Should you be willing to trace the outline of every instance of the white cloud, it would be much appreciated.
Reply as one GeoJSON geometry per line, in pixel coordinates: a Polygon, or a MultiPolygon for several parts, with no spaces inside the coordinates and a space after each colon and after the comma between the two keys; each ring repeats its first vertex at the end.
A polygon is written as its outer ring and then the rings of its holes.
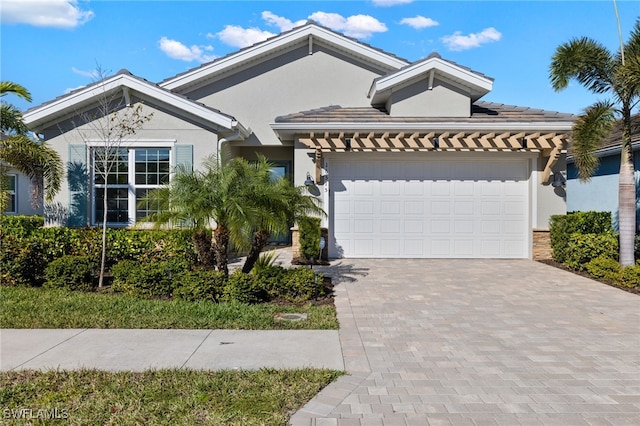
{"type": "Polygon", "coordinates": [[[200,46],[193,45],[189,47],[176,40],[169,39],[163,36],[159,42],[160,49],[171,58],[191,62],[191,61],[206,62],[210,61],[216,58],[216,55],[208,55],[204,54],[204,51],[211,51],[214,49],[210,46],[200,46]]]}
{"type": "Polygon", "coordinates": [[[385,7],[389,7],[398,5],[411,3],[414,0],[372,0],[372,3],[376,6],[385,7]]]}
{"type": "Polygon", "coordinates": [[[439,24],[438,22],[430,18],[425,17],[418,15],[412,18],[403,18],[399,23],[402,24],[408,25],[416,29],[421,29],[429,27],[438,26],[439,24]]]}
{"type": "Polygon", "coordinates": [[[88,71],[85,70],[81,70],[74,67],[72,67],[72,72],[79,75],[89,78],[93,80],[96,80],[100,78],[100,72],[96,69],[88,71]]]}
{"type": "MultiPolygon", "coordinates": [[[[241,48],[246,47],[265,40],[270,37],[276,35],[268,31],[263,31],[258,28],[243,28],[239,26],[227,25],[224,29],[215,35],[224,43],[231,46],[241,48]]],[[[208,37],[213,37],[213,34],[208,34],[208,37]]]]}
{"type": "Polygon", "coordinates": [[[276,15],[269,11],[263,11],[261,16],[263,20],[267,22],[267,24],[275,26],[279,28],[281,32],[290,30],[291,29],[303,25],[307,20],[301,20],[294,22],[286,18],[276,15]]]}
{"type": "Polygon", "coordinates": [[[465,36],[459,31],[454,32],[454,34],[442,37],[442,41],[449,50],[458,51],[474,48],[487,43],[499,41],[503,35],[493,27],[489,27],[478,33],[473,33],[465,36]]]}
{"type": "Polygon", "coordinates": [[[72,88],[68,88],[64,90],[64,93],[65,95],[75,91],[83,88],[87,86],[85,85],[81,86],[80,86],[72,88]]]}
{"type": "Polygon", "coordinates": [[[40,27],[70,28],[74,28],[87,22],[94,16],[94,12],[90,10],[81,10],[77,0],[2,0],[1,10],[2,8],[1,18],[3,23],[22,23],[40,27]]]}
{"type": "Polygon", "coordinates": [[[387,26],[373,17],[368,15],[353,15],[346,18],[336,13],[329,13],[318,11],[310,15],[309,19],[313,20],[324,26],[343,33],[347,36],[362,39],[370,38],[375,32],[387,32],[387,26]]]}

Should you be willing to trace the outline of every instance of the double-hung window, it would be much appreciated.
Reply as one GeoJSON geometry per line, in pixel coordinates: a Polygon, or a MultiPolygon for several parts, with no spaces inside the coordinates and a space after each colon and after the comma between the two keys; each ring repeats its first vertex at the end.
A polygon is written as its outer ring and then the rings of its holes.
{"type": "Polygon", "coordinates": [[[16,213],[17,211],[16,188],[17,190],[17,175],[13,174],[8,174],[3,177],[2,188],[5,192],[7,197],[6,204],[4,207],[4,213],[16,213]]]}
{"type": "Polygon", "coordinates": [[[147,202],[143,206],[138,206],[139,202],[145,197],[150,190],[160,187],[169,183],[171,166],[171,148],[165,147],[136,147],[105,150],[99,147],[94,147],[92,151],[94,193],[93,200],[93,224],[102,224],[104,212],[103,196],[106,190],[107,198],[107,224],[115,226],[125,226],[133,223],[148,215],[158,211],[156,207],[147,202]]]}

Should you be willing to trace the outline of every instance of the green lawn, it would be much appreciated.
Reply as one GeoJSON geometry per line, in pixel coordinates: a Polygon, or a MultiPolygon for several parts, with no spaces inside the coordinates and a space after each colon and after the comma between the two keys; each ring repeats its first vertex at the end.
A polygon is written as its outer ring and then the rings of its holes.
{"type": "Polygon", "coordinates": [[[338,323],[333,305],[319,306],[284,307],[270,304],[247,305],[235,303],[191,302],[175,300],[148,300],[120,294],[71,292],[65,290],[18,287],[0,287],[0,328],[110,328],[143,329],[147,328],[162,329],[338,329],[338,323]],[[299,312],[308,314],[308,319],[301,321],[283,321],[274,319],[276,313],[299,312]]]}
{"type": "Polygon", "coordinates": [[[38,372],[33,370],[0,372],[0,404],[4,424],[124,425],[286,425],[290,414],[302,406],[323,388],[343,373],[335,371],[314,369],[288,370],[263,369],[258,371],[227,371],[217,372],[186,370],[152,370],[140,373],[128,372],[109,373],[95,370],[38,372]],[[43,420],[46,415],[57,416],[59,420],[43,420]],[[22,412],[23,419],[15,419],[22,412]]]}

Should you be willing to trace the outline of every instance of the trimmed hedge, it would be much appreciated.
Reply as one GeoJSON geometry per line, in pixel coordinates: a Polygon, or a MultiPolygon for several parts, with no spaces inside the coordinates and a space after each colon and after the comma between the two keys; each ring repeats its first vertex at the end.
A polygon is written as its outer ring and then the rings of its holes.
{"type": "Polygon", "coordinates": [[[180,276],[189,270],[189,265],[183,261],[176,259],[174,260],[153,260],[142,262],[128,260],[122,261],[117,264],[112,268],[113,282],[111,288],[113,291],[125,293],[131,295],[146,297],[167,297],[172,296],[174,289],[178,284],[180,276]]]}
{"type": "Polygon", "coordinates": [[[222,295],[225,284],[225,279],[224,272],[220,271],[206,270],[196,270],[183,273],[178,278],[178,283],[175,288],[173,295],[178,299],[190,301],[207,300],[215,302],[219,301],[222,295]]]}
{"type": "Polygon", "coordinates": [[[618,237],[612,233],[596,234],[583,234],[575,233],[570,236],[567,246],[567,251],[566,258],[564,263],[573,269],[578,270],[584,270],[587,263],[599,257],[604,257],[616,260],[618,257],[618,237]]]}
{"type": "Polygon", "coordinates": [[[320,230],[321,219],[313,217],[304,217],[298,221],[299,234],[300,248],[300,252],[303,257],[309,261],[311,258],[320,259],[320,251],[321,229],[320,230]]]}
{"type": "Polygon", "coordinates": [[[64,288],[69,290],[92,291],[96,285],[96,273],[99,265],[91,258],[87,256],[76,256],[66,255],[52,261],[47,267],[45,271],[46,283],[43,285],[48,288],[64,288]]]}
{"type": "Polygon", "coordinates": [[[600,212],[590,211],[588,212],[575,212],[564,215],[555,215],[551,217],[549,225],[550,229],[550,235],[553,252],[553,259],[564,264],[570,255],[569,242],[573,234],[597,234],[612,233],[611,216],[611,212],[600,212]]]}

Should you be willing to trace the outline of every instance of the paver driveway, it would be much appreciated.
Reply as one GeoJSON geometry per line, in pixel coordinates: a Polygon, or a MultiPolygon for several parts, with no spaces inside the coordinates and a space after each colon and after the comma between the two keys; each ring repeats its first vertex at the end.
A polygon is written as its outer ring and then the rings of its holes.
{"type": "Polygon", "coordinates": [[[336,303],[341,326],[340,337],[348,375],[329,386],[291,418],[292,425],[482,425],[581,425],[640,424],[640,297],[540,263],[526,260],[352,260],[335,262],[328,272],[336,283],[336,303]]]}

